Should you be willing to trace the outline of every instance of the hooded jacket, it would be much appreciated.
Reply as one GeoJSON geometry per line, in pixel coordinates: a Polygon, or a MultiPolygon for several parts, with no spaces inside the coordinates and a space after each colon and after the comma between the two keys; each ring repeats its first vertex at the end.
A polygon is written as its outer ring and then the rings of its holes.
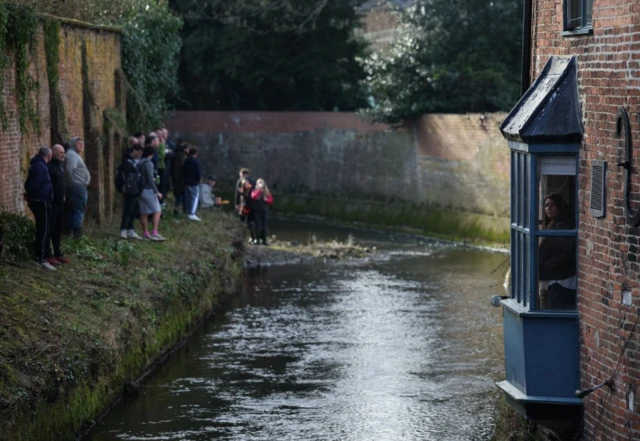
{"type": "Polygon", "coordinates": [[[186,158],[183,164],[183,180],[185,186],[199,186],[201,179],[201,163],[195,156],[190,156],[186,158]]]}
{"type": "Polygon", "coordinates": [[[81,139],[78,137],[73,137],[70,142],[70,147],[66,154],[65,162],[65,168],[66,184],[70,186],[76,185],[87,186],[90,184],[91,176],[82,158],[76,150],[76,142],[81,139]]]}
{"type": "Polygon", "coordinates": [[[53,201],[53,189],[46,161],[40,156],[36,155],[31,160],[27,178],[24,187],[28,197],[40,201],[53,201]]]}

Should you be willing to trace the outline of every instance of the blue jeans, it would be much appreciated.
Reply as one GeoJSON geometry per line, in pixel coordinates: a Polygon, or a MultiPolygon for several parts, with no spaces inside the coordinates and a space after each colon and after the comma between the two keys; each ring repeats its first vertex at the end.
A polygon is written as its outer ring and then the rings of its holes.
{"type": "Polygon", "coordinates": [[[86,187],[78,185],[66,186],[66,199],[70,205],[70,214],[67,218],[67,227],[73,229],[81,229],[85,213],[88,197],[88,192],[86,187]]]}
{"type": "Polygon", "coordinates": [[[187,213],[190,215],[195,215],[198,206],[199,192],[199,186],[197,185],[195,186],[185,186],[186,206],[187,213]]]}

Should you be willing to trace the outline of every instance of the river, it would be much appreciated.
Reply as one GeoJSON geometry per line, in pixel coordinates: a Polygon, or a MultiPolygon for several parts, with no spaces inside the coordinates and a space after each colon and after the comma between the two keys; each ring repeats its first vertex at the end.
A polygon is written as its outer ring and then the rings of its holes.
{"type": "Polygon", "coordinates": [[[494,382],[503,375],[501,308],[491,308],[489,297],[503,293],[503,271],[494,271],[507,255],[405,235],[274,220],[271,230],[282,239],[306,241],[312,231],[320,239],[345,239],[350,234],[360,243],[379,248],[377,253],[368,260],[273,267],[249,272],[244,293],[207,324],[148,379],[139,398],[124,400],[113,409],[87,439],[91,441],[132,440],[175,440],[194,441],[217,440],[453,441],[488,440],[492,434],[495,402],[498,396],[494,382]]]}

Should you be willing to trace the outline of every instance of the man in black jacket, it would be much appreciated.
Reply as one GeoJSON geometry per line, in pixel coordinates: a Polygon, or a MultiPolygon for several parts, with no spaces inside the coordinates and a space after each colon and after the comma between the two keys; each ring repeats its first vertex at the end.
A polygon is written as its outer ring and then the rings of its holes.
{"type": "Polygon", "coordinates": [[[53,246],[53,254],[51,251],[51,247],[48,243],[46,253],[46,260],[52,265],[58,265],[64,263],[70,263],[70,260],[64,257],[60,247],[63,221],[65,194],[65,174],[63,162],[65,157],[65,153],[64,149],[61,145],[57,144],[52,147],[52,158],[47,164],[53,190],[53,196],[51,220],[51,243],[53,246]]]}
{"type": "Polygon", "coordinates": [[[197,147],[193,146],[189,148],[189,155],[183,164],[183,169],[185,192],[187,202],[188,218],[195,221],[200,221],[201,219],[195,214],[198,206],[199,194],[199,189],[201,178],[201,162],[197,159],[198,151],[197,147]]]}
{"type": "Polygon", "coordinates": [[[52,152],[50,148],[46,147],[41,147],[37,155],[32,158],[27,179],[24,186],[26,193],[26,198],[28,205],[34,216],[36,223],[36,230],[35,251],[34,255],[36,264],[52,271],[57,270],[46,259],[46,251],[49,245],[52,212],[53,190],[50,176],[47,165],[52,157],[52,152]]]}

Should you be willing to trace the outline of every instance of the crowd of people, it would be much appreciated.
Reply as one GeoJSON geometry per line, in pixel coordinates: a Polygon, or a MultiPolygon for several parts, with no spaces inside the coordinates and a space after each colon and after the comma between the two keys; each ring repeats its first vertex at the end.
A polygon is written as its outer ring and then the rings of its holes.
{"type": "MultiPolygon", "coordinates": [[[[120,234],[121,239],[134,239],[156,241],[166,241],[159,231],[163,210],[167,210],[167,196],[171,188],[175,199],[174,215],[185,214],[190,221],[202,221],[197,212],[198,208],[209,209],[222,205],[224,201],[214,195],[213,188],[216,183],[216,176],[211,174],[203,181],[201,164],[198,158],[198,148],[184,141],[172,142],[166,128],[161,128],[148,134],[137,133],[128,138],[122,162],[117,171],[115,179],[115,187],[122,195],[120,234]],[[141,224],[142,236],[137,234],[134,227],[137,218],[141,224]]],[[[91,181],[91,175],[82,157],[84,142],[80,137],[73,137],[68,144],[42,147],[32,159],[25,185],[25,199],[35,219],[36,233],[34,257],[36,264],[54,272],[58,265],[71,263],[61,250],[61,237],[65,225],[70,237],[80,239],[83,235],[82,231],[88,197],[88,187],[91,181]]],[[[240,219],[248,228],[250,235],[250,244],[267,244],[267,227],[269,206],[273,203],[273,197],[264,179],[253,180],[248,169],[242,168],[235,189],[235,209],[240,219]]]]}

